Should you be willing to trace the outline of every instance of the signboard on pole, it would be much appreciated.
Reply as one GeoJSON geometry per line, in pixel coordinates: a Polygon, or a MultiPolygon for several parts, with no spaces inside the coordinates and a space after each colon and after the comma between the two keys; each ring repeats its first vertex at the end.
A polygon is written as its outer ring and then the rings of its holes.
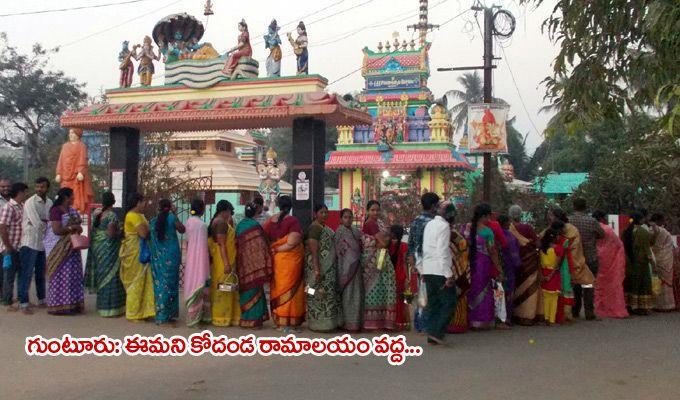
{"type": "Polygon", "coordinates": [[[296,200],[301,201],[306,201],[310,199],[310,181],[307,177],[305,172],[301,171],[298,175],[298,179],[296,181],[295,192],[295,196],[296,200]]]}
{"type": "Polygon", "coordinates": [[[507,144],[507,139],[506,122],[509,109],[508,105],[488,103],[482,104],[472,104],[468,106],[468,121],[469,143],[470,153],[503,153],[508,151],[507,144]]]}

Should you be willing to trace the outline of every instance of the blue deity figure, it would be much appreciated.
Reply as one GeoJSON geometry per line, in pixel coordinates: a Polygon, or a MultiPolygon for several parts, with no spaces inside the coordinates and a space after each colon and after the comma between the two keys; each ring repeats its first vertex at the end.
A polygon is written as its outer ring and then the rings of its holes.
{"type": "Polygon", "coordinates": [[[280,77],[282,53],[280,45],[282,43],[278,33],[280,28],[277,24],[276,19],[273,19],[268,28],[268,34],[264,35],[265,48],[270,50],[270,53],[266,61],[266,69],[268,77],[280,77]]]}

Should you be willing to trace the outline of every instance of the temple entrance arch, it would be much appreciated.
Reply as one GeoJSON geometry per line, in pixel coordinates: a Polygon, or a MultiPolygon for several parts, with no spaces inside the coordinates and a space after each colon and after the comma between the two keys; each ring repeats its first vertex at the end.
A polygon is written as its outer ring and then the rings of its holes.
{"type": "Polygon", "coordinates": [[[292,127],[293,155],[292,176],[294,213],[305,227],[311,221],[313,204],[324,201],[325,133],[326,126],[366,125],[371,123],[371,115],[346,103],[340,96],[326,92],[327,80],[319,75],[301,75],[293,77],[248,79],[222,82],[206,89],[194,89],[181,85],[173,85],[112,89],[106,92],[108,102],[96,104],[65,114],[61,120],[61,126],[108,132],[110,136],[110,169],[119,176],[113,182],[122,181],[121,191],[124,198],[138,187],[140,132],[171,132],[231,129],[248,129],[292,127]]]}

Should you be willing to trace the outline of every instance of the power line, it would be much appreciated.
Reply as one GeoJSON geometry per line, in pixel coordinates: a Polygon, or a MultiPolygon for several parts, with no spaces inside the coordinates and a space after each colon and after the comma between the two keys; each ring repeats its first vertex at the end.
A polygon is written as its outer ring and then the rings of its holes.
{"type": "Polygon", "coordinates": [[[55,9],[32,11],[14,13],[0,14],[0,17],[23,16],[28,15],[45,14],[50,13],[63,12],[87,9],[108,7],[112,6],[123,5],[142,2],[150,0],[129,0],[120,2],[112,3],[108,3],[93,5],[73,7],[69,8],[55,9]]]}
{"type": "MultiPolygon", "coordinates": [[[[359,7],[375,1],[376,0],[367,0],[362,3],[357,4],[348,8],[341,10],[308,23],[305,23],[305,27],[308,27],[316,23],[350,11],[359,7]]],[[[296,21],[300,21],[307,17],[317,14],[321,12],[345,1],[346,0],[342,0],[315,12],[309,14],[296,19],[281,26],[288,25],[296,21]]],[[[251,44],[251,46],[256,46],[265,42],[262,38],[256,42],[251,44]]]]}
{"type": "MultiPolygon", "coordinates": [[[[345,79],[346,78],[363,69],[363,66],[360,67],[332,81],[328,84],[329,86],[340,81],[345,79]]],[[[471,10],[467,9],[462,12],[456,15],[445,22],[446,23],[448,23],[470,11],[471,10]]],[[[379,61],[393,54],[399,50],[395,50],[391,52],[386,54],[382,57],[375,61],[379,61]]],[[[442,23],[440,26],[443,25],[442,23]]]]}
{"type": "Polygon", "coordinates": [[[503,58],[508,69],[510,73],[512,81],[516,90],[522,106],[525,112],[530,123],[534,129],[537,134],[540,135],[540,133],[537,128],[532,119],[524,101],[522,95],[520,91],[513,72],[508,61],[507,55],[504,50],[504,47],[500,46],[501,50],[503,54],[503,58]]]}
{"type": "Polygon", "coordinates": [[[70,42],[64,44],[56,47],[62,48],[70,46],[77,43],[95,36],[109,31],[117,28],[128,23],[142,18],[155,13],[163,9],[174,5],[185,0],[176,0],[161,7],[153,10],[149,12],[142,14],[117,24],[104,29],[93,33],[70,42]]]}

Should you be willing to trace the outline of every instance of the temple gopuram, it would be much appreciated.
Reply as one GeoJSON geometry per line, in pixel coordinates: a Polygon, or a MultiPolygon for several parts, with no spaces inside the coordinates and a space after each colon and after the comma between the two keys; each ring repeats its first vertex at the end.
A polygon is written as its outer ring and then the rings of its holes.
{"type": "MultiPolygon", "coordinates": [[[[326,168],[339,170],[339,196],[340,208],[352,208],[359,212],[368,199],[380,199],[382,192],[405,190],[416,186],[419,192],[432,191],[447,199],[462,200],[466,194],[463,182],[466,173],[475,169],[464,156],[457,151],[452,141],[453,131],[450,118],[444,107],[434,102],[434,97],[427,85],[430,72],[428,52],[431,46],[421,28],[420,43],[400,41],[396,34],[392,42],[379,43],[375,51],[368,48],[363,49],[362,73],[366,84],[357,99],[361,106],[366,108],[372,117],[374,123],[369,126],[338,126],[338,141],[336,150],[327,154],[326,168]]],[[[425,19],[425,33],[429,25],[425,19]]]]}

